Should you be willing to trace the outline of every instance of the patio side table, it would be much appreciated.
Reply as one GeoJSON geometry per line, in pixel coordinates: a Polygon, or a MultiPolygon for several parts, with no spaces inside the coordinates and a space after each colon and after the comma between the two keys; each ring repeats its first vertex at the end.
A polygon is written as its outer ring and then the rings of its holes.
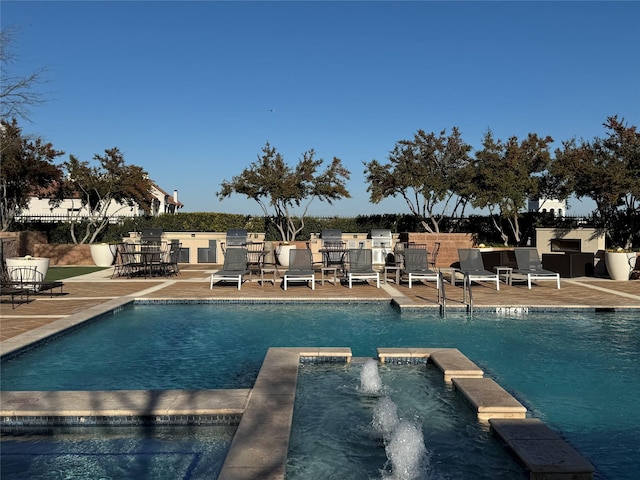
{"type": "Polygon", "coordinates": [[[495,266],[494,268],[499,278],[504,275],[504,283],[510,286],[512,285],[512,276],[513,268],[509,267],[501,266],[495,266]]]}
{"type": "Polygon", "coordinates": [[[383,283],[386,284],[387,282],[387,276],[388,272],[395,272],[395,281],[396,285],[399,285],[400,281],[400,272],[402,267],[390,265],[391,266],[385,266],[384,268],[383,283]]]}
{"type": "Polygon", "coordinates": [[[332,272],[333,278],[333,284],[336,285],[337,279],[337,271],[339,267],[337,266],[323,266],[321,269],[321,286],[324,286],[325,278],[325,274],[327,274],[328,275],[331,271],[332,272]]]}

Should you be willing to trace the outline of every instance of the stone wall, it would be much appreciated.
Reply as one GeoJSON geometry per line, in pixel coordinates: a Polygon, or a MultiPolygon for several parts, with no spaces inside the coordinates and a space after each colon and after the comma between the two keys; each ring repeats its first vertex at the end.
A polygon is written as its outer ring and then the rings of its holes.
{"type": "Polygon", "coordinates": [[[90,246],[87,244],[48,244],[44,243],[35,245],[34,256],[50,258],[50,265],[54,266],[75,265],[81,266],[95,265],[90,252],[90,246]]]}
{"type": "Polygon", "coordinates": [[[3,240],[5,250],[4,254],[5,258],[10,257],[22,257],[26,255],[38,256],[35,252],[35,248],[36,244],[45,243],[47,242],[47,238],[44,232],[27,231],[22,232],[0,232],[0,236],[3,240]]]}
{"type": "Polygon", "coordinates": [[[474,242],[472,233],[418,233],[408,232],[400,235],[400,241],[404,241],[413,242],[419,244],[426,244],[429,251],[433,251],[435,242],[440,242],[441,244],[435,267],[449,267],[459,261],[457,249],[462,248],[474,248],[474,242]]]}

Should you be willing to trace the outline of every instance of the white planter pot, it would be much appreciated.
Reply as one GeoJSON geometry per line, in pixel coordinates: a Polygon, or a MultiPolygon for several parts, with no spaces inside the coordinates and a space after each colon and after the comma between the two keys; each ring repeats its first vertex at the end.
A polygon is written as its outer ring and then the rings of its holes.
{"type": "MultiPolygon", "coordinates": [[[[7,271],[11,279],[19,279],[19,273],[13,274],[12,271],[18,268],[24,267],[32,269],[34,268],[39,273],[33,275],[33,278],[23,278],[23,280],[32,281],[44,281],[47,274],[50,262],[50,258],[38,257],[32,257],[28,259],[23,257],[6,258],[7,271]]],[[[34,290],[40,290],[37,285],[34,290]]]]}
{"type": "Polygon", "coordinates": [[[284,267],[289,267],[289,258],[290,250],[297,248],[295,245],[279,245],[276,251],[276,254],[279,264],[284,267]]]}
{"type": "Polygon", "coordinates": [[[117,245],[104,244],[100,244],[90,244],[90,250],[92,258],[96,266],[103,267],[109,267],[114,263],[117,245]]]}
{"type": "Polygon", "coordinates": [[[633,268],[632,259],[635,259],[637,253],[613,252],[605,252],[605,262],[609,275],[611,279],[620,281],[625,280],[629,280],[629,278],[633,268]]]}

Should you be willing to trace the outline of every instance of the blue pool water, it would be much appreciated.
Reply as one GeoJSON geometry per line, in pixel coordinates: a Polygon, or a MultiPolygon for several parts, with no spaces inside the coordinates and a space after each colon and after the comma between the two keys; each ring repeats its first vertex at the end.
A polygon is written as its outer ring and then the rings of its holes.
{"type": "Polygon", "coordinates": [[[410,474],[402,478],[397,471],[409,471],[420,479],[525,480],[525,470],[490,435],[486,426],[476,421],[475,415],[455,392],[444,384],[441,372],[433,365],[386,365],[379,368],[382,387],[378,393],[367,393],[360,388],[360,376],[362,364],[345,365],[304,365],[300,368],[286,471],[286,480],[324,480],[329,478],[356,480],[413,478],[410,474]],[[390,443],[389,437],[375,427],[375,411],[382,397],[395,405],[398,417],[413,422],[421,428],[426,455],[422,464],[416,470],[396,468],[389,460],[386,450],[390,443]]]}
{"type": "Polygon", "coordinates": [[[523,403],[531,413],[557,431],[595,465],[598,478],[634,478],[640,467],[640,414],[636,404],[640,394],[640,324],[638,312],[616,313],[534,313],[518,317],[478,313],[472,317],[462,314],[449,314],[444,319],[433,313],[401,314],[389,305],[264,305],[215,304],[211,305],[136,305],[3,364],[1,388],[5,390],[58,390],[246,388],[252,385],[269,346],[350,346],[355,356],[374,356],[376,347],[456,347],[523,403]]]}
{"type": "Polygon", "coordinates": [[[48,429],[34,428],[30,431],[2,440],[1,476],[3,480],[103,479],[132,480],[148,479],[161,480],[174,480],[179,479],[202,480],[218,477],[236,427],[201,426],[197,427],[119,427],[71,427],[48,429]]]}

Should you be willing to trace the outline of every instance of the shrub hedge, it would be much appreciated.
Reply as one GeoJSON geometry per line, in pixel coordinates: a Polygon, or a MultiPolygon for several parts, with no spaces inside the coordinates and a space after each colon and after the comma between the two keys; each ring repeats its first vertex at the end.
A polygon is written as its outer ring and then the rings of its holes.
{"type": "MultiPolygon", "coordinates": [[[[279,234],[274,224],[269,218],[234,214],[203,212],[197,212],[153,217],[138,217],[122,219],[119,223],[111,224],[96,241],[101,242],[115,242],[127,236],[129,232],[152,228],[160,228],[165,231],[213,232],[223,232],[232,228],[242,228],[255,232],[265,232],[267,240],[280,240],[279,234]]],[[[339,229],[345,232],[367,232],[373,229],[388,229],[395,233],[426,231],[413,215],[397,214],[377,214],[352,217],[305,217],[305,225],[296,240],[308,240],[312,232],[320,232],[324,229],[339,229]]],[[[475,215],[459,219],[441,219],[440,232],[471,232],[477,235],[478,240],[488,245],[498,245],[502,242],[494,228],[490,216],[475,215]]],[[[567,218],[561,219],[542,213],[524,213],[521,219],[522,243],[535,236],[535,227],[568,227],[580,225],[585,226],[584,219],[567,218]]],[[[72,243],[69,223],[58,223],[27,222],[15,224],[13,230],[34,230],[46,233],[49,243],[72,243]]],[[[516,243],[514,239],[509,239],[512,246],[516,243]]],[[[81,232],[82,224],[76,229],[81,232]]]]}

